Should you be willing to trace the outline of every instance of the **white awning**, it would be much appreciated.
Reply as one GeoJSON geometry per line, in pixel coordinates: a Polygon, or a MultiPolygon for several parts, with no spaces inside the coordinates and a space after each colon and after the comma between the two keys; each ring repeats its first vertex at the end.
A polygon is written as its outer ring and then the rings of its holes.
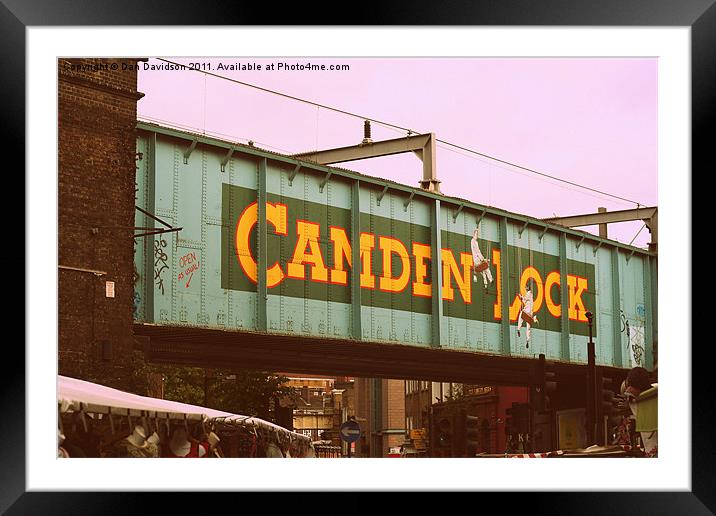
{"type": "Polygon", "coordinates": [[[310,441],[308,437],[288,430],[265,420],[216,410],[210,408],[155,398],[141,396],[85,381],[58,375],[58,404],[61,412],[89,412],[106,414],[127,415],[135,417],[154,417],[174,419],[204,420],[220,423],[262,427],[268,430],[287,434],[294,439],[299,438],[310,441]]]}

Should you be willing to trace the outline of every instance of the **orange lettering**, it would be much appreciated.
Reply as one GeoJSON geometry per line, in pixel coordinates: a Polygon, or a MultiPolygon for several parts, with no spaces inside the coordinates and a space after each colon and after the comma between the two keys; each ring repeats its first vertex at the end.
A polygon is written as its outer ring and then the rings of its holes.
{"type": "Polygon", "coordinates": [[[460,271],[454,256],[450,249],[441,249],[443,272],[442,299],[452,301],[454,298],[454,291],[452,287],[452,283],[451,276],[454,276],[463,299],[467,304],[471,304],[471,290],[470,271],[473,263],[471,254],[467,253],[461,253],[460,257],[463,268],[463,272],[460,276],[460,271]]]}
{"type": "Polygon", "coordinates": [[[311,271],[311,281],[327,282],[328,278],[328,271],[325,265],[318,240],[320,235],[320,225],[316,223],[301,220],[297,220],[297,233],[298,237],[293,256],[287,267],[287,271],[288,277],[296,279],[305,279],[305,264],[312,264],[311,271]],[[306,253],[308,247],[310,252],[306,253]]]}
{"type": "Polygon", "coordinates": [[[391,292],[400,292],[404,290],[407,285],[410,278],[410,262],[407,250],[401,241],[393,238],[380,236],[379,239],[379,246],[383,253],[383,274],[380,278],[380,290],[391,292]],[[397,254],[401,260],[402,264],[402,270],[399,276],[395,279],[392,275],[392,254],[397,254]]]}
{"type": "Polygon", "coordinates": [[[425,260],[431,258],[431,247],[428,245],[417,243],[412,243],[412,251],[415,258],[415,274],[416,280],[413,284],[413,294],[417,296],[428,297],[432,296],[432,291],[431,284],[424,283],[424,280],[427,274],[427,268],[425,260]]]}

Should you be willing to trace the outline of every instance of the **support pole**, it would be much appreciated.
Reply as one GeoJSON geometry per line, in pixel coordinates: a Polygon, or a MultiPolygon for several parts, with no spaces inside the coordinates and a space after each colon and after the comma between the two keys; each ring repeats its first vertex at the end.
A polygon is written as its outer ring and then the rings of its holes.
{"type": "Polygon", "coordinates": [[[589,311],[584,314],[588,318],[589,338],[587,352],[588,357],[587,378],[587,397],[586,401],[587,427],[587,443],[589,447],[596,442],[596,428],[597,424],[596,417],[596,365],[595,348],[593,340],[593,314],[589,311]]]}
{"type": "Polygon", "coordinates": [[[503,216],[500,220],[499,233],[500,231],[500,246],[501,252],[500,263],[501,271],[500,275],[501,279],[501,289],[502,293],[501,298],[501,352],[505,355],[511,355],[510,326],[510,318],[509,314],[510,300],[509,279],[510,275],[509,266],[508,225],[507,218],[503,216]]]}
{"type": "Polygon", "coordinates": [[[351,186],[351,240],[353,243],[351,250],[351,259],[352,263],[351,272],[351,294],[352,326],[353,330],[352,335],[353,339],[358,340],[362,340],[362,321],[361,298],[360,275],[361,270],[360,253],[360,183],[356,179],[351,186]]]}
{"type": "Polygon", "coordinates": [[[257,262],[258,266],[257,275],[257,329],[260,331],[267,331],[267,279],[266,275],[267,263],[267,227],[266,212],[267,192],[266,187],[267,165],[267,159],[264,158],[259,161],[258,174],[258,221],[257,226],[258,232],[257,247],[257,262]]]}
{"type": "Polygon", "coordinates": [[[568,270],[567,265],[567,238],[565,233],[560,233],[560,259],[559,264],[560,276],[561,334],[560,356],[563,361],[570,361],[570,333],[569,310],[568,270]]]}
{"type": "MultiPolygon", "coordinates": [[[[608,238],[607,233],[607,224],[605,223],[601,223],[603,224],[599,224],[599,236],[602,238],[608,238]]],[[[599,207],[598,209],[598,213],[606,213],[607,209],[604,207],[599,207]]]]}
{"type": "Polygon", "coordinates": [[[442,272],[441,249],[441,239],[440,216],[441,205],[440,201],[436,199],[431,210],[431,253],[432,299],[432,336],[431,347],[441,347],[441,329],[443,309],[442,295],[442,272]]]}

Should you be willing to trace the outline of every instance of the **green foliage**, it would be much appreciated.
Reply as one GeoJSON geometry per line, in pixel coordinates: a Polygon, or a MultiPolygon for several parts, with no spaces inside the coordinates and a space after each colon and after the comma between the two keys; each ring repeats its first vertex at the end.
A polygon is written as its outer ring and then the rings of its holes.
{"type": "Polygon", "coordinates": [[[283,397],[292,393],[294,389],[282,384],[287,382],[288,378],[264,372],[248,371],[244,370],[236,371],[216,370],[209,388],[210,400],[213,407],[229,412],[255,416],[267,419],[272,411],[272,404],[283,397]]]}
{"type": "Polygon", "coordinates": [[[149,392],[149,378],[152,373],[161,374],[164,379],[164,399],[203,406],[232,413],[259,417],[271,421],[272,406],[278,400],[293,393],[294,389],[284,384],[289,380],[284,376],[277,376],[271,373],[242,370],[215,369],[149,364],[144,361],[143,352],[134,352],[134,392],[145,397],[149,392]]]}

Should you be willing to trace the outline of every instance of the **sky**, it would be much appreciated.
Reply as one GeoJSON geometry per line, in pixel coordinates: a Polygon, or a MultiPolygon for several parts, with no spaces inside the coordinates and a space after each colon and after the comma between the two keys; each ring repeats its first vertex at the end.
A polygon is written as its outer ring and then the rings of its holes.
{"type": "MultiPolygon", "coordinates": [[[[246,143],[250,139],[259,147],[288,154],[359,144],[363,138],[363,116],[407,128],[417,133],[433,132],[438,139],[625,199],[615,199],[438,144],[436,164],[441,193],[539,218],[595,212],[601,206],[610,211],[657,205],[657,60],[653,58],[424,58],[177,58],[162,56],[180,63],[199,63],[199,69],[360,115],[352,117],[190,70],[139,70],[138,89],[146,95],[138,103],[138,118],[246,143]],[[290,70],[296,64],[350,65],[348,70],[290,70]],[[254,69],[219,69],[220,62],[224,67],[253,65],[254,69]]],[[[421,161],[412,153],[340,164],[345,168],[415,186],[422,177],[421,161]]],[[[645,248],[651,236],[639,221],[608,225],[609,238],[645,248]]],[[[373,141],[401,137],[407,133],[373,123],[373,141]]],[[[166,64],[152,58],[146,66],[166,64]]],[[[579,228],[598,234],[597,227],[579,228]]]]}

